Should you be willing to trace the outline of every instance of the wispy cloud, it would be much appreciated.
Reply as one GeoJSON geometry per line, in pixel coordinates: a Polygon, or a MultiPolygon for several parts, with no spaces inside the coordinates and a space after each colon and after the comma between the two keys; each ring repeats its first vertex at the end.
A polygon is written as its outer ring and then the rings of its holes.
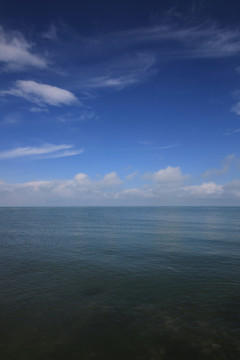
{"type": "Polygon", "coordinates": [[[95,34],[85,37],[76,33],[72,30],[67,33],[70,40],[66,44],[62,39],[59,29],[59,38],[58,47],[60,62],[63,53],[64,64],[68,62],[72,64],[71,71],[75,71],[72,83],[74,87],[89,93],[107,89],[114,91],[119,90],[147,81],[156,75],[160,64],[164,61],[184,59],[219,58],[234,56],[240,54],[240,29],[221,28],[214,24],[208,23],[199,24],[195,26],[186,25],[183,21],[178,23],[169,20],[167,24],[164,23],[157,25],[139,28],[133,28],[125,31],[111,32],[103,34],[95,34]],[[78,61],[72,62],[72,53],[78,61]]]}
{"type": "Polygon", "coordinates": [[[45,107],[40,106],[42,107],[40,107],[34,106],[30,108],[29,111],[35,113],[48,112],[48,109],[45,107]]]}
{"type": "Polygon", "coordinates": [[[146,146],[151,145],[154,143],[152,140],[142,140],[138,141],[139,144],[144,145],[146,146]]]}
{"type": "Polygon", "coordinates": [[[172,144],[161,146],[153,146],[154,142],[155,141],[149,140],[140,140],[142,141],[138,141],[138,143],[147,147],[148,149],[153,150],[166,150],[178,147],[180,145],[178,144],[172,144]]]}
{"type": "Polygon", "coordinates": [[[78,155],[83,153],[85,151],[82,149],[78,149],[80,150],[70,150],[59,152],[54,153],[43,157],[45,158],[43,159],[57,158],[68,157],[78,155]]]}
{"type": "Polygon", "coordinates": [[[145,80],[156,73],[156,69],[153,68],[156,63],[156,58],[152,53],[146,52],[138,52],[136,53],[132,53],[127,55],[119,54],[114,58],[110,60],[107,60],[99,66],[99,65],[94,69],[89,69],[88,74],[81,78],[80,86],[86,89],[93,89],[108,88],[118,90],[120,90],[128,86],[141,82],[145,80]]]}
{"type": "Polygon", "coordinates": [[[131,74],[125,76],[119,77],[115,77],[110,75],[106,75],[88,79],[88,80],[85,85],[86,87],[91,88],[112,88],[121,89],[129,85],[133,84],[137,82],[137,78],[131,74]]]}
{"type": "Polygon", "coordinates": [[[42,35],[42,37],[49,40],[53,40],[57,38],[57,29],[55,25],[53,24],[51,24],[47,31],[45,31],[42,35]]]}
{"type": "Polygon", "coordinates": [[[232,135],[238,133],[240,133],[240,128],[237,128],[237,129],[226,131],[228,132],[224,133],[225,136],[232,135]]]}
{"type": "MultiPolygon", "coordinates": [[[[232,96],[237,102],[231,107],[230,111],[234,113],[239,116],[240,114],[240,91],[238,90],[236,90],[232,92],[232,96]]],[[[234,129],[233,131],[227,132],[226,131],[225,135],[230,135],[234,133],[235,133],[234,129]]],[[[236,132],[238,132],[237,130],[236,132]]]]}
{"type": "Polygon", "coordinates": [[[58,87],[46,84],[42,84],[31,80],[17,80],[14,87],[9,90],[0,92],[3,95],[10,95],[20,97],[39,105],[50,105],[54,106],[67,105],[77,104],[78,100],[74,94],[67,90],[59,88],[58,87]]]}
{"type": "MultiPolygon", "coordinates": [[[[125,46],[131,46],[134,44],[139,44],[148,46],[155,43],[163,44],[159,50],[159,54],[174,58],[177,57],[215,58],[220,57],[233,56],[240,53],[240,34],[239,30],[235,30],[220,28],[213,24],[202,24],[195,26],[188,27],[181,24],[178,25],[172,24],[162,25],[135,29],[110,35],[110,37],[125,39],[125,46]],[[180,47],[176,48],[176,43],[179,43],[180,47]]],[[[120,44],[124,44],[123,40],[120,44]]]]}
{"type": "Polygon", "coordinates": [[[64,144],[60,145],[47,144],[39,147],[20,147],[9,150],[3,151],[0,152],[0,158],[1,160],[18,158],[22,157],[43,156],[45,157],[43,158],[53,158],[69,156],[77,155],[83,153],[83,149],[75,150],[68,150],[73,148],[73,145],[68,145],[64,144]]]}
{"type": "Polygon", "coordinates": [[[23,69],[27,67],[31,67],[38,68],[42,69],[47,67],[47,62],[45,58],[35,54],[31,51],[32,45],[28,42],[26,40],[20,32],[6,32],[0,25],[0,62],[4,63],[7,67],[7,69],[12,70],[16,70],[23,69]]]}
{"type": "Polygon", "coordinates": [[[86,108],[85,110],[84,108],[81,110],[83,111],[78,114],[74,114],[71,112],[65,113],[58,117],[58,121],[59,120],[62,122],[85,122],[91,120],[98,120],[99,118],[95,111],[90,108],[86,108]]]}
{"type": "Polygon", "coordinates": [[[10,113],[3,117],[3,121],[1,121],[1,125],[14,125],[19,123],[21,118],[21,115],[20,114],[16,112],[11,112],[13,113],[10,113]]]}
{"type": "Polygon", "coordinates": [[[233,107],[232,105],[231,111],[237,115],[240,115],[240,102],[237,102],[233,107]]]}
{"type": "Polygon", "coordinates": [[[240,159],[235,156],[234,154],[230,154],[223,159],[221,168],[217,169],[217,168],[208,169],[208,170],[204,172],[203,177],[207,177],[220,176],[225,174],[229,172],[230,168],[234,166],[238,169],[240,169],[240,159]]]}
{"type": "Polygon", "coordinates": [[[178,147],[180,145],[178,144],[173,144],[172,145],[158,146],[150,148],[153,150],[166,150],[178,147]]]}
{"type": "Polygon", "coordinates": [[[110,48],[113,54],[141,52],[143,53],[151,49],[152,53],[156,56],[158,60],[181,58],[216,58],[234,56],[240,53],[240,29],[223,28],[209,22],[199,23],[193,26],[180,21],[177,23],[174,21],[169,20],[168,23],[160,23],[157,25],[139,28],[135,28],[123,31],[108,33],[96,36],[91,36],[78,39],[86,50],[90,52],[95,51],[98,55],[101,48],[101,57],[105,53],[109,53],[110,48]],[[95,44],[93,46],[88,44],[95,44]]]}

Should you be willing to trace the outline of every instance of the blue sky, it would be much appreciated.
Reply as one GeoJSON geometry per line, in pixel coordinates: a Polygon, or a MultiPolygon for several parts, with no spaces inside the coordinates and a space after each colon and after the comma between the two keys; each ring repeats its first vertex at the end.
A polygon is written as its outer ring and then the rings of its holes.
{"type": "Polygon", "coordinates": [[[240,5],[238,1],[164,1],[61,1],[41,2],[9,0],[0,6],[0,206],[121,205],[240,205],[240,153],[239,148],[240,120],[240,5]]]}

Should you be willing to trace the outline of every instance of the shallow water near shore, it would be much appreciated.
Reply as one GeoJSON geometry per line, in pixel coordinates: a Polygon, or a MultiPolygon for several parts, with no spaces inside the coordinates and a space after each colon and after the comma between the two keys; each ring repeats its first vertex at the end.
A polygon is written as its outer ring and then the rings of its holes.
{"type": "Polygon", "coordinates": [[[240,280],[240,207],[99,207],[77,208],[0,208],[0,360],[103,359],[178,360],[185,359],[234,360],[240,358],[240,280]]]}

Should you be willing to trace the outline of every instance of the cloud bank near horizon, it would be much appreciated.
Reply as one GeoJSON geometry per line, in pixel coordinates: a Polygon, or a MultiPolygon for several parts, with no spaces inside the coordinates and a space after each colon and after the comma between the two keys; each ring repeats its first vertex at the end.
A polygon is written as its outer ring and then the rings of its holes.
{"type": "Polygon", "coordinates": [[[148,180],[137,187],[129,187],[129,182],[130,178],[121,179],[119,175],[114,171],[93,179],[84,173],[78,173],[71,179],[37,180],[20,183],[12,184],[7,183],[2,180],[0,182],[0,206],[98,206],[127,206],[136,205],[140,206],[183,205],[229,205],[230,202],[240,206],[240,181],[236,179],[224,185],[213,182],[204,182],[201,184],[193,184],[189,185],[189,175],[182,173],[180,167],[173,167],[169,166],[154,173],[143,174],[140,178],[148,180]]]}

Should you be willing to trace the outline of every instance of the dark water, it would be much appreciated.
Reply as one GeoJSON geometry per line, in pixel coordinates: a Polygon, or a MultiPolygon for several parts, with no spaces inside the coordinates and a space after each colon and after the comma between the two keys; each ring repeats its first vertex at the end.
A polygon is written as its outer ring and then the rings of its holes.
{"type": "Polygon", "coordinates": [[[240,358],[240,212],[240,208],[168,207],[151,208],[138,207],[134,208],[0,208],[0,360],[96,359],[183,360],[189,359],[235,360],[240,358]]]}

